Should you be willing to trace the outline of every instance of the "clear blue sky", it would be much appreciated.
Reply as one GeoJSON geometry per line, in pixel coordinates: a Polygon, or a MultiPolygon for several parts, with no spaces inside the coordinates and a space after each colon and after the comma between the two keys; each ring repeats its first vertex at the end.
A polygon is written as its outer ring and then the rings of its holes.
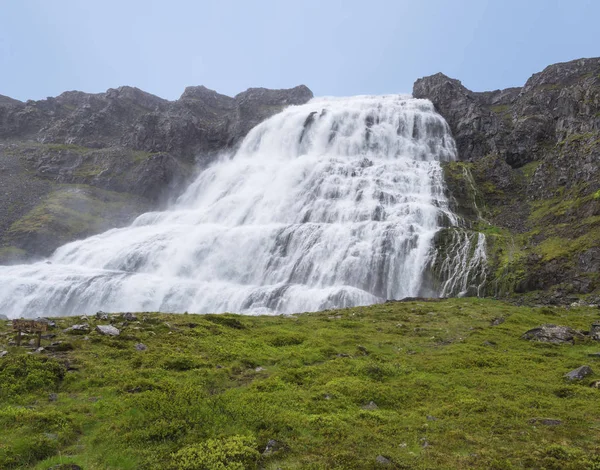
{"type": "Polygon", "coordinates": [[[600,56],[600,0],[447,0],[268,0],[0,0],[0,93],[22,100],[46,98],[70,89],[96,93],[120,85],[133,85],[168,99],[176,99],[187,85],[204,85],[230,96],[252,86],[282,88],[304,83],[318,95],[342,95],[411,92],[414,79],[441,71],[478,91],[522,85],[529,76],[549,64],[584,57],[600,56]]]}

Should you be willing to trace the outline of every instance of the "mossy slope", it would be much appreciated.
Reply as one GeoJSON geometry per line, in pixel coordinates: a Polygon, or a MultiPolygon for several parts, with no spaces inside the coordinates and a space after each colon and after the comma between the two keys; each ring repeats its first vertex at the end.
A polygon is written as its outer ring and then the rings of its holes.
{"type": "MultiPolygon", "coordinates": [[[[597,406],[600,391],[588,385],[599,376],[591,376],[580,383],[566,383],[563,374],[586,363],[599,373],[600,363],[587,355],[600,350],[600,343],[589,340],[558,346],[520,340],[522,332],[546,322],[587,330],[599,313],[597,308],[524,308],[486,299],[456,299],[437,302],[407,302],[291,316],[180,315],[138,314],[139,320],[121,326],[121,317],[110,320],[123,331],[116,339],[90,332],[88,336],[64,334],[63,329],[81,319],[58,319],[52,342],[63,341],[57,351],[27,356],[23,348],[10,347],[8,356],[0,359],[0,467],[45,469],[59,463],[76,463],[86,469],[255,468],[362,469],[379,468],[378,455],[390,460],[389,469],[509,469],[526,468],[567,469],[600,468],[600,411],[597,406]],[[279,449],[266,456],[262,454],[271,438],[280,443],[279,449]],[[553,427],[532,420],[547,418],[562,421],[553,427]],[[134,346],[141,341],[148,349],[140,352],[134,346]],[[500,317],[504,322],[492,327],[492,321],[500,317]]],[[[0,345],[8,343],[8,326],[2,321],[0,345]]]]}

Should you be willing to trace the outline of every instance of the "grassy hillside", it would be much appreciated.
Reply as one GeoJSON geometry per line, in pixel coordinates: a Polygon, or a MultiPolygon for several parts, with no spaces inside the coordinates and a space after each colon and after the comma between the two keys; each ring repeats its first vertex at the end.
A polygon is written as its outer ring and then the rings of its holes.
{"type": "Polygon", "coordinates": [[[12,335],[8,322],[0,322],[0,349],[9,351],[0,361],[0,468],[68,468],[73,463],[84,469],[360,469],[383,468],[412,469],[600,469],[600,390],[589,386],[600,377],[600,359],[588,355],[600,351],[600,343],[587,338],[562,346],[519,339],[526,330],[548,322],[587,331],[600,312],[597,308],[525,308],[484,299],[457,299],[438,302],[415,301],[291,316],[173,315],[146,313],[123,325],[123,318],[115,315],[106,320],[89,319],[90,332],[62,331],[82,319],[61,317],[49,332],[57,336],[42,344],[61,343],[40,353],[29,354],[32,350],[7,345],[12,335]],[[564,373],[587,363],[596,372],[579,383],[567,383],[564,373]],[[119,337],[101,336],[93,327],[111,322],[122,331],[119,337]]]}

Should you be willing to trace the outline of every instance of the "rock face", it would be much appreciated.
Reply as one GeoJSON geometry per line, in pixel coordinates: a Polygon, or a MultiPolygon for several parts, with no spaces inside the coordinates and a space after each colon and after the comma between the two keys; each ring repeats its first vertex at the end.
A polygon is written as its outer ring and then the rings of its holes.
{"type": "Polygon", "coordinates": [[[27,257],[50,254],[60,244],[114,227],[125,225],[142,212],[160,207],[173,195],[181,191],[197,170],[210,163],[218,153],[235,147],[252,127],[289,105],[303,104],[312,98],[312,93],[305,85],[283,90],[252,88],[231,98],[200,86],[187,88],[177,101],[168,101],[133,87],[122,87],[97,94],[72,91],[44,100],[22,102],[0,95],[0,192],[4,198],[0,210],[0,262],[19,261],[27,257]]]}
{"type": "Polygon", "coordinates": [[[473,92],[464,87],[460,81],[438,74],[417,80],[413,92],[414,97],[430,99],[449,123],[457,144],[459,161],[445,165],[446,180],[458,212],[466,218],[471,227],[486,232],[491,269],[488,275],[488,295],[502,295],[520,292],[550,290],[537,300],[553,302],[568,298],[571,294],[600,295],[600,95],[600,58],[593,58],[552,65],[531,77],[523,87],[489,92],[473,92]]]}

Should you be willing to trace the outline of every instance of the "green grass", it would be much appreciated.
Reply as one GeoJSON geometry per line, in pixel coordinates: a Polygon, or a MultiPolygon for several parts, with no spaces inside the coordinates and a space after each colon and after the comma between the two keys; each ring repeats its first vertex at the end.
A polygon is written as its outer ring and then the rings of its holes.
{"type": "MultiPolygon", "coordinates": [[[[600,390],[588,386],[599,375],[594,375],[579,383],[566,383],[563,374],[586,363],[600,374],[600,361],[587,355],[600,350],[600,343],[584,339],[573,345],[551,345],[520,340],[522,332],[546,322],[587,330],[600,313],[594,308],[526,308],[484,299],[453,299],[448,301],[395,303],[290,316],[178,315],[138,314],[139,320],[122,326],[120,317],[111,319],[122,330],[121,337],[70,335],[62,330],[81,319],[59,319],[52,341],[62,341],[64,351],[27,355],[25,348],[8,347],[9,354],[0,360],[0,468],[46,469],[60,463],[75,463],[86,469],[361,469],[379,468],[376,458],[381,455],[393,461],[390,469],[600,469],[600,390]],[[267,456],[261,455],[270,439],[280,442],[280,449],[267,456]],[[530,421],[539,418],[560,419],[562,424],[552,427],[530,421]],[[135,344],[142,341],[149,349],[137,352],[135,344]],[[506,319],[501,325],[490,326],[494,318],[506,319]]],[[[5,322],[0,322],[0,348],[6,348],[10,332],[5,322]]]]}

